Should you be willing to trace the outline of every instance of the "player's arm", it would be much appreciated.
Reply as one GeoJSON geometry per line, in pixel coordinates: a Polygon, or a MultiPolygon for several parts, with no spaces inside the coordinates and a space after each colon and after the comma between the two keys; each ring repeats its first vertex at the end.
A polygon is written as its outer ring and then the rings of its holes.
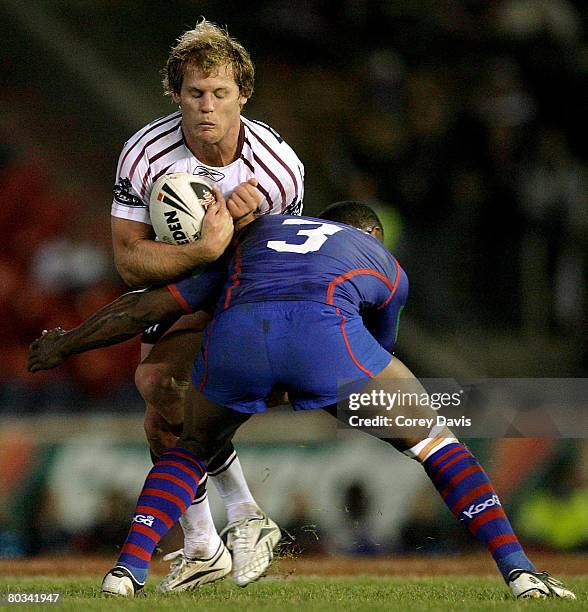
{"type": "Polygon", "coordinates": [[[198,241],[184,245],[171,245],[153,240],[152,227],[144,223],[116,217],[112,217],[112,230],[115,261],[118,270],[125,283],[134,288],[163,282],[186,274],[199,265],[216,260],[224,251],[228,245],[233,234],[233,220],[223,201],[209,206],[204,217],[202,227],[202,236],[198,241]]]}
{"type": "Polygon", "coordinates": [[[44,332],[42,336],[32,343],[29,352],[28,369],[32,372],[54,368],[61,364],[69,356],[122,342],[135,336],[151,325],[168,316],[205,310],[211,312],[227,275],[226,258],[223,258],[197,277],[188,277],[172,285],[147,290],[126,293],[94,314],[78,327],[67,332],[60,327],[44,332]]]}
{"type": "Polygon", "coordinates": [[[140,333],[146,328],[167,316],[182,313],[182,307],[165,287],[148,290],[126,293],[91,316],[78,327],[67,332],[60,327],[47,331],[31,344],[28,361],[28,370],[32,372],[54,368],[64,362],[69,356],[122,342],[131,338],[140,333]]]}

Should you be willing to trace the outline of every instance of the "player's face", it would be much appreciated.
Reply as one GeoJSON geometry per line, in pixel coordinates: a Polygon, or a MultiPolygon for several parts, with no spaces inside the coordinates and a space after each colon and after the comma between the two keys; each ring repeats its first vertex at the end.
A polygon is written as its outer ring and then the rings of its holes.
{"type": "Polygon", "coordinates": [[[182,118],[182,126],[189,145],[198,148],[210,145],[218,145],[222,147],[236,147],[240,126],[240,112],[247,99],[240,95],[238,86],[234,79],[231,66],[225,66],[205,77],[199,68],[187,66],[184,75],[180,95],[174,95],[174,101],[181,106],[182,118]]]}

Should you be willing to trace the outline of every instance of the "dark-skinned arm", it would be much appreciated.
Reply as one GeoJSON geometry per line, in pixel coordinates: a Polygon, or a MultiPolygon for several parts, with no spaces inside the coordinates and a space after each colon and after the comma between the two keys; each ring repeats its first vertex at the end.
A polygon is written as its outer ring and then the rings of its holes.
{"type": "Polygon", "coordinates": [[[30,345],[28,360],[28,370],[32,372],[54,368],[62,364],[69,356],[122,342],[135,336],[151,325],[170,315],[184,313],[183,309],[166,288],[166,287],[126,293],[91,316],[77,328],[67,332],[60,327],[46,331],[30,345]]]}

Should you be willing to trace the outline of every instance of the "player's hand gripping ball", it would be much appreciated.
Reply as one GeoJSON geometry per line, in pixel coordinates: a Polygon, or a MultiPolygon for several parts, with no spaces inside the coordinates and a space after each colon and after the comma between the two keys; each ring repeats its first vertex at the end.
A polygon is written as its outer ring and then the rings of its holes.
{"type": "Polygon", "coordinates": [[[160,240],[169,244],[186,244],[200,239],[203,218],[209,205],[215,202],[215,197],[211,186],[201,178],[187,173],[179,172],[161,176],[155,183],[151,193],[149,209],[151,221],[156,235],[160,240]]]}

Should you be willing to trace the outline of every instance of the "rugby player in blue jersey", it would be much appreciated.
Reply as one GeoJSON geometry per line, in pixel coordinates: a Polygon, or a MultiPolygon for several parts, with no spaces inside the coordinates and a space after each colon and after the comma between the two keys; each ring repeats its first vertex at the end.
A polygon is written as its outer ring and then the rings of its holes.
{"type": "MultiPolygon", "coordinates": [[[[268,395],[276,388],[286,390],[294,410],[325,408],[332,413],[341,395],[337,383],[351,380],[366,383],[387,379],[418,381],[393,354],[399,315],[408,295],[408,279],[396,260],[380,243],[381,225],[373,210],[353,201],[331,205],[318,219],[288,216],[264,216],[254,221],[252,214],[238,222],[234,240],[226,255],[199,277],[187,278],[167,287],[126,294],[71,331],[51,330],[32,344],[28,369],[35,371],[57,366],[69,355],[119,342],[140,333],[149,324],[171,314],[204,310],[214,313],[192,371],[192,385],[187,400],[183,433],[176,448],[166,450],[149,474],[138,501],[130,531],[115,567],[104,578],[102,589],[106,594],[132,596],[144,586],[154,548],[192,501],[207,465],[231,440],[237,429],[253,414],[266,411],[268,395]]],[[[484,471],[470,451],[447,430],[434,427],[423,434],[397,435],[385,441],[420,462],[452,513],[489,549],[504,579],[516,597],[574,597],[573,593],[545,573],[539,573],[525,554],[484,471]]],[[[244,571],[243,585],[259,575],[254,563],[244,571]]],[[[414,417],[430,416],[431,408],[410,406],[414,417]]],[[[217,195],[220,210],[225,201],[217,195]]]]}

